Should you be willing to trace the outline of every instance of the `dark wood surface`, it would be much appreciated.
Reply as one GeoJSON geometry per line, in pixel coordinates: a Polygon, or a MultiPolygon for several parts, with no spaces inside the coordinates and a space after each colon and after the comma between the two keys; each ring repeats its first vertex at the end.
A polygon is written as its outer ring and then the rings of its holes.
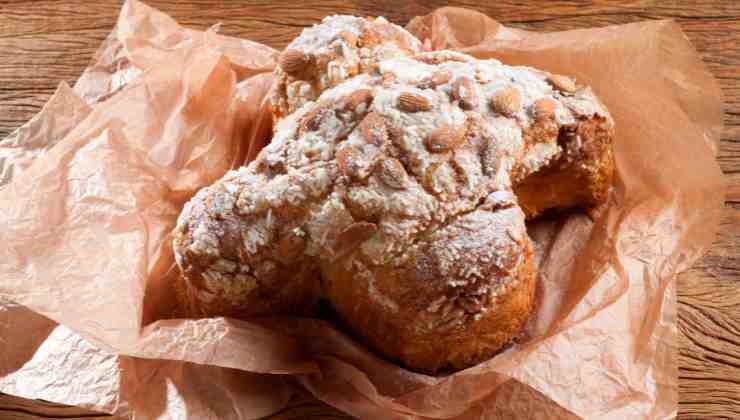
{"type": "MultiPolygon", "coordinates": [[[[223,22],[222,33],[254,40],[279,48],[287,44],[301,29],[328,14],[382,15],[394,22],[404,24],[411,18],[447,4],[477,9],[510,26],[524,29],[548,31],[626,23],[646,19],[672,18],[678,21],[720,83],[724,93],[725,111],[719,162],[727,178],[728,189],[721,232],[708,254],[678,279],[680,346],[680,419],[740,419],[740,242],[740,1],[728,0],[607,2],[603,1],[561,1],[533,2],[504,0],[493,2],[462,0],[449,2],[416,0],[405,2],[389,0],[365,1],[234,1],[200,0],[187,2],[156,0],[147,2],[167,13],[186,26],[202,30],[217,22],[223,22]]],[[[121,2],[105,0],[33,1],[0,0],[0,139],[35,114],[63,79],[72,85],[115,22],[121,2]]],[[[21,399],[0,394],[0,419],[65,418],[104,418],[80,409],[21,399]]],[[[346,416],[304,395],[295,397],[289,408],[271,418],[280,420],[313,418],[338,419],[346,416]]]]}

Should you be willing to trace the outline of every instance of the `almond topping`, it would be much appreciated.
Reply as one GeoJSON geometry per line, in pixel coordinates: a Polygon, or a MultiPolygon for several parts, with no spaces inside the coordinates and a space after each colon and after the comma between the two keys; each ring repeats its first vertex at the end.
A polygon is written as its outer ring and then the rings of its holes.
{"type": "Polygon", "coordinates": [[[349,32],[343,31],[337,35],[341,38],[351,47],[356,47],[358,42],[358,38],[349,32]]]}
{"type": "Polygon", "coordinates": [[[324,119],[334,114],[333,110],[321,106],[317,106],[317,107],[311,110],[304,115],[301,120],[299,127],[299,132],[314,131],[319,130],[324,119]]]}
{"type": "Polygon", "coordinates": [[[433,87],[445,84],[451,79],[451,72],[444,70],[440,70],[432,74],[431,79],[431,83],[433,87]]]}
{"type": "Polygon", "coordinates": [[[385,121],[385,119],[375,112],[371,112],[365,116],[365,117],[360,123],[358,127],[359,132],[363,139],[368,143],[379,147],[386,143],[388,139],[388,133],[385,121]]]}
{"type": "Polygon", "coordinates": [[[402,128],[390,125],[391,126],[387,128],[388,134],[391,144],[397,148],[401,148],[404,141],[405,136],[404,132],[402,128]]]}
{"type": "Polygon", "coordinates": [[[408,112],[412,112],[429,111],[432,107],[429,99],[422,95],[416,93],[408,92],[402,92],[398,98],[398,105],[401,110],[408,112]]]}
{"type": "Polygon", "coordinates": [[[521,109],[521,94],[518,89],[517,89],[512,86],[507,86],[497,91],[491,99],[490,104],[493,110],[498,113],[502,114],[506,116],[511,116],[521,109]]]}
{"type": "Polygon", "coordinates": [[[439,70],[434,72],[431,76],[426,77],[422,79],[417,83],[420,88],[424,89],[435,88],[439,86],[447,83],[451,79],[452,75],[450,71],[446,70],[439,70]]]}
{"type": "Polygon", "coordinates": [[[554,100],[547,98],[543,98],[538,100],[534,104],[534,111],[533,109],[535,119],[540,120],[547,119],[553,116],[554,112],[556,108],[556,104],[554,100]]]}
{"type": "Polygon", "coordinates": [[[460,107],[464,110],[471,110],[475,108],[478,101],[477,95],[472,82],[468,77],[459,77],[453,84],[451,90],[452,98],[459,101],[460,107]]]}
{"type": "Polygon", "coordinates": [[[309,56],[303,52],[296,50],[286,50],[279,56],[279,65],[284,72],[292,77],[301,78],[304,74],[307,67],[311,60],[309,56]]]}
{"type": "Polygon", "coordinates": [[[546,79],[548,83],[558,90],[565,93],[572,93],[576,91],[577,87],[574,80],[571,78],[566,76],[554,74],[550,74],[546,79]]]}
{"type": "Polygon", "coordinates": [[[453,149],[462,144],[464,137],[464,131],[447,126],[435,128],[425,140],[425,145],[429,152],[434,153],[442,153],[453,149]]]}
{"type": "Polygon", "coordinates": [[[367,110],[372,102],[373,98],[373,92],[369,89],[360,89],[353,92],[344,98],[343,99],[343,103],[340,105],[343,111],[359,113],[361,114],[367,110]]]}
{"type": "Polygon", "coordinates": [[[397,159],[391,158],[387,158],[382,160],[378,163],[379,167],[378,176],[385,185],[394,189],[404,189],[407,175],[403,166],[397,159]]]}
{"type": "Polygon", "coordinates": [[[376,30],[371,27],[366,27],[360,35],[358,42],[358,47],[370,47],[374,45],[378,44],[384,41],[383,36],[376,31],[376,30]]]}
{"type": "Polygon", "coordinates": [[[342,174],[351,178],[358,178],[361,171],[361,168],[359,162],[358,152],[354,146],[345,146],[336,151],[335,156],[338,168],[342,174]]]}

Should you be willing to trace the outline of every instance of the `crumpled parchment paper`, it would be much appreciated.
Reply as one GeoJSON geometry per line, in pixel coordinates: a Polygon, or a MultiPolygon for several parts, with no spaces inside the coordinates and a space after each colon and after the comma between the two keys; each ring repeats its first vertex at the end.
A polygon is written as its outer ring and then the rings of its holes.
{"type": "Polygon", "coordinates": [[[604,418],[672,418],[677,411],[677,342],[675,277],[708,249],[716,232],[723,203],[723,180],[715,158],[721,125],[720,89],[676,23],[659,21],[554,33],[535,33],[507,28],[477,12],[447,7],[413,20],[407,27],[431,47],[457,49],[479,57],[571,75],[591,87],[606,104],[616,121],[615,153],[618,175],[611,200],[594,220],[579,212],[530,224],[540,273],[539,305],[526,330],[525,339],[487,362],[449,376],[432,377],[411,372],[383,360],[324,320],[287,317],[242,321],[220,318],[194,320],[180,318],[171,286],[179,274],[173,260],[170,234],[182,205],[199,189],[255,156],[269,140],[271,124],[264,99],[270,87],[277,51],[256,43],[183,28],[168,16],[137,1],[126,1],[117,24],[73,89],[63,83],[39,114],[0,143],[0,392],[78,405],[136,419],[253,419],[282,409],[299,385],[320,399],[358,417],[391,419],[604,418]]]}

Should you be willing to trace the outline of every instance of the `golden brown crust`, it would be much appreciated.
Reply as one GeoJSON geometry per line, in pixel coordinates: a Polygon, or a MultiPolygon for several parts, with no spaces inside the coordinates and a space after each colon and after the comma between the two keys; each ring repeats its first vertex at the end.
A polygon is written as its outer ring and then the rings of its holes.
{"type": "Polygon", "coordinates": [[[397,261],[379,266],[366,261],[360,252],[355,252],[339,261],[321,264],[328,298],[353,331],[380,353],[390,359],[416,370],[428,373],[465,368],[489,358],[519,334],[531,311],[535,281],[532,259],[532,247],[526,232],[523,213],[510,202],[510,207],[501,209],[484,205],[472,212],[456,218],[447,225],[438,229],[406,251],[397,261]]]}
{"type": "MultiPolygon", "coordinates": [[[[301,314],[310,312],[320,296],[320,277],[315,263],[305,258],[305,232],[297,225],[289,224],[288,219],[301,217],[307,209],[289,202],[271,204],[270,217],[287,220],[278,228],[269,230],[259,227],[253,230],[251,239],[244,237],[238,227],[249,220],[237,210],[237,205],[244,207],[251,204],[240,202],[227,178],[208,188],[202,189],[186,206],[181,216],[183,221],[174,232],[177,262],[186,281],[179,283],[178,296],[181,304],[191,316],[231,316],[239,318],[275,314],[301,314]],[[258,244],[269,240],[269,244],[258,249],[258,244]]],[[[268,182],[266,187],[275,192],[289,191],[292,185],[311,185],[305,174],[298,173],[292,176],[268,182]]],[[[312,200],[321,200],[328,194],[325,189],[302,203],[306,208],[312,200]]],[[[265,176],[256,175],[250,181],[265,182],[265,176]]],[[[329,167],[326,172],[329,176],[336,171],[329,167]]]]}
{"type": "MultiPolygon", "coordinates": [[[[176,295],[181,308],[187,316],[199,318],[201,317],[224,316],[236,318],[246,318],[279,314],[308,315],[314,312],[320,295],[320,274],[313,263],[303,262],[297,264],[279,265],[272,274],[248,277],[249,285],[238,291],[232,289],[214,293],[212,289],[203,290],[196,287],[189,287],[184,281],[176,284],[176,295]],[[203,296],[211,296],[204,300],[203,296]]],[[[224,284],[234,284],[236,280],[223,280],[224,284]]]]}

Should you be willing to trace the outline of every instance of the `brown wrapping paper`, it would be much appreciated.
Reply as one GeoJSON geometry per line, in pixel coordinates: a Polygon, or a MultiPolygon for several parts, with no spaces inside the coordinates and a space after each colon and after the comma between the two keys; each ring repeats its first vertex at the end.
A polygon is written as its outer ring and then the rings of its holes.
{"type": "Polygon", "coordinates": [[[179,318],[170,285],[177,277],[169,236],[182,205],[194,192],[254,155],[269,140],[270,123],[263,100],[270,85],[276,51],[252,42],[182,28],[167,16],[134,0],[124,4],[118,23],[72,91],[63,84],[38,116],[0,144],[0,379],[0,391],[88,407],[138,419],[249,419],[265,416],[283,407],[299,384],[326,402],[359,417],[392,419],[601,418],[672,418],[677,410],[676,318],[675,275],[690,266],[710,245],[718,225],[723,199],[723,182],[715,157],[721,122],[720,95],[717,85],[675,22],[661,21],[556,33],[534,33],[506,28],[477,12],[447,8],[411,22],[408,28],[433,48],[454,48],[476,55],[575,76],[601,96],[616,120],[615,151],[618,175],[611,201],[594,221],[579,213],[531,224],[540,273],[539,305],[522,342],[484,363],[449,376],[432,377],[414,373],[384,361],[322,319],[272,318],[246,322],[220,318],[193,320],[179,318]]]}

